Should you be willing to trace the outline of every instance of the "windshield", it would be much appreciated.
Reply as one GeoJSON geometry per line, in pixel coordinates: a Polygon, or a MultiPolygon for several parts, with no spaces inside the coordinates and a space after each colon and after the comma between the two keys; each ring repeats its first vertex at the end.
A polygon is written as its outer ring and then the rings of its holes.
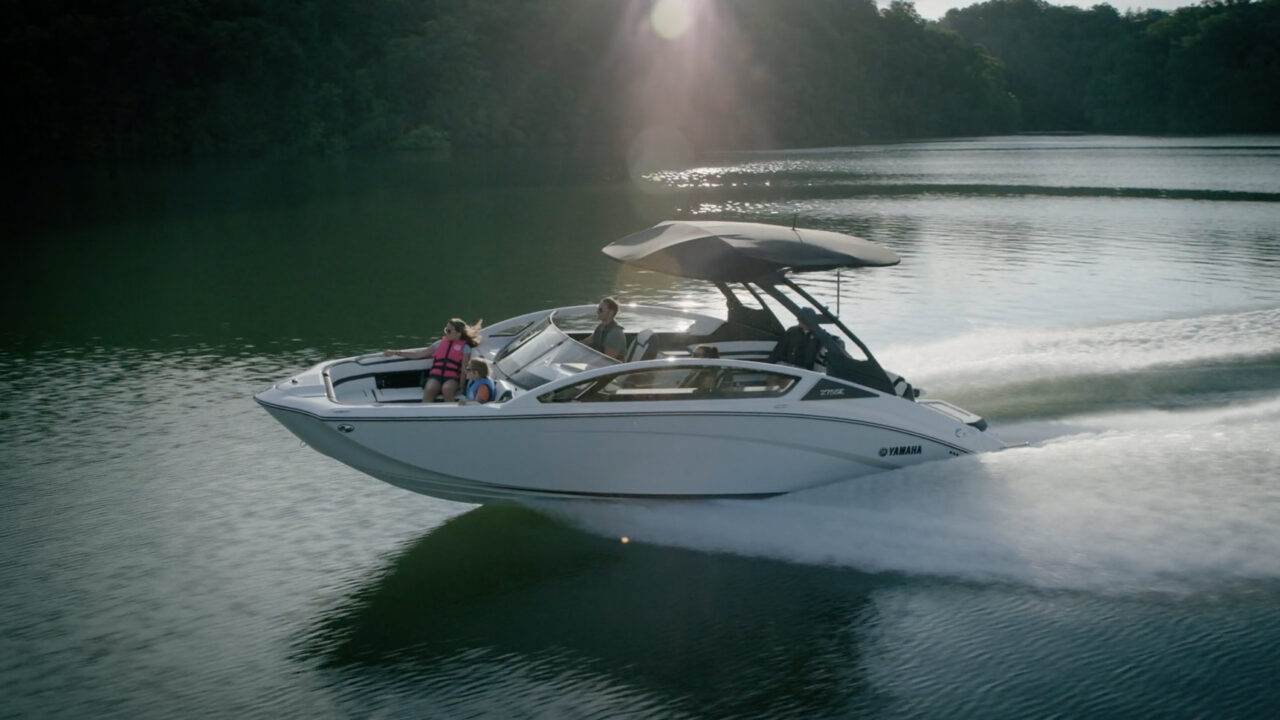
{"type": "Polygon", "coordinates": [[[597,352],[574,340],[557,327],[552,314],[540,322],[528,328],[507,347],[495,360],[497,369],[507,377],[509,381],[518,387],[527,390],[555,380],[588,370],[617,364],[616,360],[597,352]]]}

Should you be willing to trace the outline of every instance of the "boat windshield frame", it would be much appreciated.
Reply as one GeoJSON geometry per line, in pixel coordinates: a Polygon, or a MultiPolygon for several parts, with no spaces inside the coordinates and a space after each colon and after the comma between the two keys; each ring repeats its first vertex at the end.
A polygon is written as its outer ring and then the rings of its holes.
{"type": "MultiPolygon", "coordinates": [[[[832,376],[867,386],[891,394],[897,394],[893,380],[878,362],[866,344],[827,307],[789,277],[789,271],[784,270],[739,283],[771,314],[775,322],[783,322],[783,316],[765,304],[761,293],[771,298],[797,321],[804,321],[826,351],[827,372],[832,376]],[[841,336],[849,341],[861,352],[862,358],[855,358],[841,336]],[[810,307],[805,308],[787,293],[793,293],[810,307]],[[833,334],[828,328],[836,329],[840,335],[833,334]]],[[[718,288],[729,304],[731,319],[761,327],[760,311],[743,307],[728,283],[716,283],[718,288]]],[[[773,326],[772,330],[778,333],[780,326],[773,326]]]]}
{"type": "Polygon", "coordinates": [[[523,390],[530,390],[550,382],[590,370],[619,364],[618,360],[598,352],[576,340],[558,326],[555,321],[557,313],[553,311],[544,318],[528,327],[507,345],[494,359],[495,368],[511,383],[523,390]]]}

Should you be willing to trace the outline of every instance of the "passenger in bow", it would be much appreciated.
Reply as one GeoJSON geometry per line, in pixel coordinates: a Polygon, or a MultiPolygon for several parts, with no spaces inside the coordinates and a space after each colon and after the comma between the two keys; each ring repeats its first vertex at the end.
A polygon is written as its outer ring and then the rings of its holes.
{"type": "Polygon", "coordinates": [[[454,402],[463,377],[463,369],[469,364],[471,348],[480,344],[479,332],[482,320],[470,326],[458,318],[451,318],[444,327],[442,338],[427,348],[418,351],[392,350],[384,351],[383,356],[396,356],[408,359],[433,358],[423,390],[423,403],[434,403],[438,395],[443,395],[444,402],[454,402]]]}
{"type": "Polygon", "coordinates": [[[466,373],[467,381],[464,391],[464,398],[457,403],[463,405],[474,403],[484,404],[495,400],[497,396],[495,385],[490,377],[490,368],[488,362],[483,358],[476,358],[469,360],[466,373]]]}

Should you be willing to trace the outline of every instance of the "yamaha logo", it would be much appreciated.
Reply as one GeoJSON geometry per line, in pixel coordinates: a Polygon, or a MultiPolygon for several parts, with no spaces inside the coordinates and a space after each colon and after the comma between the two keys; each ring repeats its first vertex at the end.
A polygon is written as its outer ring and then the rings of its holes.
{"type": "Polygon", "coordinates": [[[918,445],[913,445],[909,446],[901,446],[883,447],[878,450],[881,457],[907,455],[918,455],[922,453],[922,446],[918,445]]]}

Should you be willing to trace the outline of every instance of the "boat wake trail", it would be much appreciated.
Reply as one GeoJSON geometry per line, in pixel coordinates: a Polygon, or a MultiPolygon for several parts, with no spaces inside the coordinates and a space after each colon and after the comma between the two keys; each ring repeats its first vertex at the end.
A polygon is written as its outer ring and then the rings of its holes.
{"type": "MultiPolygon", "coordinates": [[[[1007,333],[1000,348],[986,345],[993,360],[967,362],[957,348],[936,347],[949,361],[908,369],[954,397],[960,387],[1016,405],[1012,395],[1037,383],[1062,383],[1062,397],[1026,413],[1004,412],[1011,421],[994,424],[1002,438],[1035,442],[999,452],[925,464],[763,501],[562,507],[550,510],[589,532],[649,543],[885,573],[1110,593],[1217,591],[1228,586],[1276,588],[1280,577],[1280,427],[1280,309],[1243,314],[1136,324],[1041,335],[1007,333]],[[1116,375],[1092,401],[1064,399],[1087,391],[1110,368],[1116,375]],[[1198,389],[1185,385],[1192,376],[1210,377],[1216,373],[1247,375],[1198,389]],[[1145,387],[1126,396],[1118,389],[1126,384],[1145,387]]],[[[980,403],[963,397],[963,405],[989,413],[980,403]]]]}
{"type": "Polygon", "coordinates": [[[1166,418],[1131,416],[1115,429],[1071,435],[1043,445],[916,466],[762,502],[737,501],[674,504],[561,508],[552,511],[588,531],[662,545],[853,568],[864,572],[951,577],[967,581],[1016,583],[1051,589],[1075,589],[1106,592],[1184,592],[1242,582],[1280,580],[1280,446],[1280,399],[1229,411],[1207,412],[1200,422],[1172,426],[1166,418]]]}
{"type": "Polygon", "coordinates": [[[1192,407],[1238,401],[1253,401],[1280,388],[1280,308],[1240,313],[1131,323],[1053,331],[992,330],[927,345],[893,347],[879,354],[882,363],[928,391],[998,421],[1052,417],[1117,409],[1192,407]]]}

